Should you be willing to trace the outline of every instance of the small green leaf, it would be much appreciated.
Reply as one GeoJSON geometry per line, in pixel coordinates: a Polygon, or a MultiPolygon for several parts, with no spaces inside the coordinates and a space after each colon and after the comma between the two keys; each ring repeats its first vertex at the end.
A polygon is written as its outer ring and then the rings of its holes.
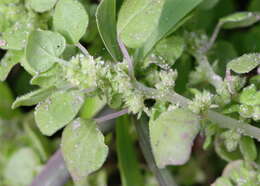
{"type": "Polygon", "coordinates": [[[115,61],[118,61],[122,59],[122,56],[117,42],[116,23],[116,0],[102,0],[98,7],[96,14],[96,17],[98,29],[101,37],[108,51],[115,61]]]}
{"type": "Polygon", "coordinates": [[[13,110],[14,109],[21,106],[31,106],[36,104],[45,99],[55,91],[55,88],[53,87],[48,87],[46,88],[42,88],[17,98],[16,99],[12,105],[13,110]]]}
{"type": "Polygon", "coordinates": [[[258,53],[253,53],[251,54],[246,54],[238,58],[234,59],[228,63],[227,68],[232,70],[237,73],[241,74],[242,73],[247,73],[249,72],[258,66],[259,66],[260,62],[260,54],[258,53]]]}
{"type": "Polygon", "coordinates": [[[40,165],[40,161],[39,157],[35,154],[33,150],[29,148],[22,148],[13,154],[8,162],[4,172],[4,176],[5,182],[10,183],[7,185],[18,186],[26,186],[30,185],[33,179],[37,174],[37,169],[38,169],[40,165]]]}
{"type": "Polygon", "coordinates": [[[116,124],[116,141],[118,158],[119,164],[120,174],[122,182],[122,186],[124,186],[143,185],[142,181],[143,182],[141,173],[136,154],[134,147],[134,142],[129,132],[130,132],[130,118],[126,116],[121,116],[123,117],[118,118],[116,124]]]}
{"type": "Polygon", "coordinates": [[[239,146],[240,144],[240,150],[245,159],[246,160],[251,161],[255,161],[257,157],[257,151],[255,143],[253,139],[253,138],[247,136],[243,136],[240,141],[239,146]]]}
{"type": "Polygon", "coordinates": [[[37,16],[33,14],[29,14],[29,15],[24,16],[16,21],[13,25],[14,26],[10,27],[3,32],[2,35],[2,40],[3,40],[7,43],[3,46],[1,46],[1,48],[6,49],[20,50],[25,48],[29,34],[35,27],[36,17],[37,16]]]}
{"type": "Polygon", "coordinates": [[[167,64],[171,66],[175,63],[175,62],[182,54],[184,50],[185,46],[185,44],[183,38],[176,36],[172,36],[170,37],[162,40],[155,46],[154,53],[157,56],[161,57],[164,62],[165,60],[167,64]]]}
{"type": "Polygon", "coordinates": [[[91,120],[85,120],[78,118],[72,122],[67,126],[63,132],[62,137],[62,145],[61,147],[64,159],[69,171],[71,174],[75,182],[81,182],[91,173],[99,169],[103,164],[107,156],[108,152],[108,148],[104,142],[104,137],[102,133],[98,129],[95,121],[91,120]]]}
{"type": "Polygon", "coordinates": [[[40,130],[44,135],[49,135],[47,136],[53,135],[56,131],[60,129],[70,122],[76,116],[84,101],[84,97],[83,94],[78,91],[74,90],[70,90],[72,91],[62,91],[56,92],[49,97],[44,101],[38,104],[35,111],[35,120],[40,130]]]}
{"type": "Polygon", "coordinates": [[[37,85],[43,87],[51,87],[49,86],[61,87],[65,85],[67,83],[62,76],[63,76],[63,73],[62,68],[60,65],[56,64],[47,71],[39,74],[34,75],[30,82],[33,85],[37,85]]]}
{"type": "Polygon", "coordinates": [[[41,31],[37,30],[39,31],[34,31],[29,35],[28,42],[26,48],[26,60],[27,58],[29,64],[35,71],[39,72],[43,72],[51,68],[56,61],[57,63],[57,57],[61,55],[64,50],[66,45],[65,40],[60,34],[54,32],[48,31],[41,31]]]}
{"type": "Polygon", "coordinates": [[[31,8],[37,12],[40,12],[41,13],[52,9],[56,3],[58,1],[56,0],[29,0],[29,2],[28,2],[31,8]]]}
{"type": "Polygon", "coordinates": [[[220,19],[220,24],[222,24],[222,27],[226,29],[231,29],[235,28],[246,27],[254,24],[260,20],[260,14],[255,12],[237,12],[239,13],[235,13],[220,19]]]}
{"type": "Polygon", "coordinates": [[[84,34],[88,25],[89,20],[88,15],[85,9],[82,4],[77,1],[73,0],[59,0],[55,8],[55,10],[53,18],[53,24],[56,31],[57,31],[64,36],[69,43],[74,44],[78,43],[81,38],[84,34]]]}
{"type": "Polygon", "coordinates": [[[241,103],[247,105],[260,105],[260,91],[257,91],[255,86],[256,85],[252,84],[249,86],[244,88],[242,92],[239,97],[240,104],[241,103]]]}
{"type": "Polygon", "coordinates": [[[200,127],[198,117],[194,114],[187,110],[183,109],[175,109],[172,111],[164,112],[155,120],[151,120],[149,124],[150,126],[150,133],[151,143],[153,151],[158,167],[161,168],[165,167],[167,165],[182,165],[188,161],[191,153],[191,148],[194,140],[199,131],[200,127]]]}
{"type": "Polygon", "coordinates": [[[8,50],[4,57],[1,59],[0,66],[0,81],[4,81],[7,77],[9,73],[13,67],[15,65],[21,61],[23,57],[24,52],[23,51],[9,50],[8,50]]]}

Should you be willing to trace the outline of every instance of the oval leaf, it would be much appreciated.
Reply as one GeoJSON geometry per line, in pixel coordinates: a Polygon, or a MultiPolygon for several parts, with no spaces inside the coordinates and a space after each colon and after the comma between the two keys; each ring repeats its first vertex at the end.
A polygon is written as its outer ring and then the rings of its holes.
{"type": "Polygon", "coordinates": [[[29,0],[29,4],[31,8],[37,12],[44,12],[52,9],[56,3],[58,1],[56,0],[29,0]]]}
{"type": "Polygon", "coordinates": [[[259,13],[249,12],[238,12],[220,19],[220,23],[221,23],[223,28],[228,29],[238,28],[242,27],[246,27],[251,25],[259,21],[260,19],[260,15],[259,13]]]}
{"type": "Polygon", "coordinates": [[[115,61],[118,61],[122,59],[121,53],[117,42],[116,23],[116,0],[102,0],[98,7],[96,15],[98,29],[101,37],[108,51],[115,61]]]}
{"type": "Polygon", "coordinates": [[[228,63],[227,67],[235,72],[240,74],[243,73],[247,73],[249,72],[258,66],[259,66],[260,62],[260,54],[258,53],[254,53],[250,54],[246,54],[238,58],[234,59],[228,63]]]}
{"type": "Polygon", "coordinates": [[[95,171],[100,168],[103,164],[107,156],[108,152],[108,148],[104,142],[104,137],[97,127],[95,121],[91,120],[85,120],[78,118],[69,124],[65,129],[62,135],[62,144],[61,148],[65,162],[75,182],[81,182],[91,173],[95,171]]]}
{"type": "Polygon", "coordinates": [[[133,48],[137,48],[141,46],[148,38],[156,27],[158,23],[165,0],[153,1],[155,0],[128,0],[124,2],[119,13],[117,28],[119,34],[121,38],[127,47],[133,48]]]}
{"type": "Polygon", "coordinates": [[[48,31],[43,31],[37,30],[39,31],[34,31],[29,35],[28,42],[26,48],[26,58],[29,64],[35,71],[39,72],[43,72],[47,70],[52,67],[53,64],[58,61],[57,57],[61,55],[64,50],[66,45],[65,40],[60,34],[54,32],[48,31]]]}
{"type": "Polygon", "coordinates": [[[150,124],[150,133],[151,143],[156,162],[159,168],[163,168],[167,165],[181,165],[187,162],[190,156],[192,144],[194,139],[198,133],[200,128],[198,117],[189,111],[182,109],[175,109],[175,110],[163,113],[155,120],[150,121],[149,126],[150,124]]]}
{"type": "Polygon", "coordinates": [[[62,34],[70,44],[76,44],[84,34],[88,25],[89,20],[88,15],[82,4],[81,5],[78,1],[72,0],[59,0],[59,1],[56,6],[53,18],[53,23],[55,30],[62,34]]]}
{"type": "Polygon", "coordinates": [[[77,114],[83,103],[84,99],[83,94],[78,91],[68,91],[66,92],[62,91],[58,91],[60,92],[56,92],[44,101],[38,104],[35,111],[35,120],[41,132],[46,135],[53,135],[56,131],[60,129],[73,120],[73,119],[77,114]]]}

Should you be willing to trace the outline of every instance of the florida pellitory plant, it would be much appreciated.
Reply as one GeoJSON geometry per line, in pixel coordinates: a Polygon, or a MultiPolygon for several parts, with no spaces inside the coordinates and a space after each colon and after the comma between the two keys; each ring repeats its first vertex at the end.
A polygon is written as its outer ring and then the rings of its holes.
{"type": "MultiPolygon", "coordinates": [[[[96,8],[87,1],[65,0],[5,0],[0,2],[0,19],[1,47],[6,53],[0,64],[0,80],[4,81],[13,67],[18,63],[32,76],[30,83],[40,88],[17,98],[12,105],[13,109],[22,106],[35,106],[34,118],[39,129],[43,135],[52,136],[62,128],[61,150],[67,167],[76,185],[85,185],[88,175],[101,168],[107,157],[109,148],[96,124],[128,113],[136,124],[137,133],[140,133],[141,122],[150,121],[144,125],[149,131],[147,138],[157,167],[162,169],[169,165],[184,165],[190,158],[193,144],[196,136],[204,136],[204,151],[214,144],[217,155],[229,162],[221,177],[214,181],[213,186],[236,185],[260,185],[260,173],[257,144],[256,140],[260,140],[259,122],[260,118],[259,66],[260,62],[260,53],[246,53],[223,64],[217,61],[223,54],[215,52],[217,48],[215,42],[221,29],[249,28],[260,20],[260,12],[240,12],[221,18],[211,36],[202,30],[195,29],[191,26],[196,7],[203,8],[202,0],[102,0],[96,8]],[[88,97],[94,97],[111,108],[119,111],[106,117],[93,119],[82,119],[78,114],[88,97]],[[188,59],[193,62],[194,68],[183,66],[188,59]],[[189,70],[186,81],[183,74],[187,73],[189,70]],[[107,51],[102,50],[103,44],[107,51]]],[[[125,185],[130,183],[125,164],[121,166],[121,176],[125,185]]],[[[146,185],[137,178],[131,186],[146,185]]],[[[119,160],[121,164],[125,163],[123,155],[119,153],[119,160]]],[[[123,125],[130,121],[130,117],[119,124],[123,125]]],[[[117,142],[119,148],[124,148],[123,142],[117,142]]],[[[118,140],[129,137],[122,135],[118,140]]],[[[117,136],[122,131],[117,128],[117,136]]]]}

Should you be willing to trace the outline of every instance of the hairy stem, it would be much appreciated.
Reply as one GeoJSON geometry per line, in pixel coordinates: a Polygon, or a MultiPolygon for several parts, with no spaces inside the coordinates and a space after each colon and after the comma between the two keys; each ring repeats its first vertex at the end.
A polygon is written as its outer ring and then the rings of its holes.
{"type": "Polygon", "coordinates": [[[77,43],[75,46],[79,48],[82,53],[86,56],[89,56],[90,55],[87,50],[81,43],[77,43]]]}
{"type": "Polygon", "coordinates": [[[212,85],[217,89],[221,88],[222,85],[223,87],[223,82],[222,77],[215,73],[210,64],[208,60],[207,56],[200,52],[195,56],[197,61],[199,64],[199,65],[203,70],[206,74],[208,82],[212,85]]]}
{"type": "Polygon", "coordinates": [[[219,23],[217,24],[211,37],[208,44],[207,44],[203,50],[203,53],[206,53],[213,45],[215,41],[216,40],[222,26],[222,23],[221,22],[217,22],[219,23]]]}
{"type": "Polygon", "coordinates": [[[133,79],[131,80],[135,80],[134,70],[133,61],[128,52],[124,44],[118,36],[118,43],[121,51],[124,57],[127,61],[128,62],[128,66],[129,76],[133,79]]]}
{"type": "MultiPolygon", "coordinates": [[[[223,128],[234,129],[243,134],[254,138],[260,141],[260,129],[249,124],[244,122],[239,121],[230,117],[223,115],[212,110],[208,111],[207,119],[214,123],[216,123],[219,127],[223,128]]],[[[169,93],[164,95],[165,94],[161,94],[158,90],[151,88],[147,87],[144,85],[140,83],[139,82],[137,88],[141,91],[142,91],[149,97],[153,98],[157,98],[170,102],[174,104],[178,104],[181,108],[182,107],[186,108],[189,104],[190,100],[174,92],[169,93]]]]}
{"type": "Polygon", "coordinates": [[[94,119],[97,123],[101,123],[109,120],[117,118],[128,113],[128,109],[123,109],[125,110],[121,110],[121,111],[106,115],[105,116],[94,119]]]}

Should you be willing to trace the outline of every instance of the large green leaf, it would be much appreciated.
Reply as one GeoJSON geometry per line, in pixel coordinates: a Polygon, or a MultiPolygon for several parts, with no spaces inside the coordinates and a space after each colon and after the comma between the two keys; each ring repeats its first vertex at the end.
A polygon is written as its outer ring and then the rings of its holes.
{"type": "Polygon", "coordinates": [[[165,1],[166,0],[153,1],[155,0],[128,0],[124,1],[119,13],[117,28],[119,34],[121,38],[126,45],[131,48],[137,48],[142,46],[151,34],[156,27],[158,23],[165,1]]]}
{"type": "Polygon", "coordinates": [[[118,158],[120,171],[121,181],[122,179],[122,185],[124,186],[143,185],[142,180],[143,182],[136,154],[134,147],[134,143],[132,137],[129,132],[130,132],[130,118],[126,116],[123,116],[117,119],[116,128],[116,141],[118,158]]]}
{"type": "Polygon", "coordinates": [[[242,73],[247,73],[254,69],[255,68],[260,65],[260,54],[258,53],[253,53],[251,54],[246,54],[238,58],[234,59],[228,63],[227,68],[231,69],[232,70],[237,73],[241,74],[242,73]]]}
{"type": "Polygon", "coordinates": [[[115,61],[118,61],[122,59],[121,53],[117,42],[116,23],[116,0],[102,0],[98,7],[96,14],[97,24],[100,35],[108,51],[115,61]]]}
{"type": "Polygon", "coordinates": [[[58,56],[60,56],[64,50],[66,45],[65,40],[60,34],[54,32],[48,31],[44,31],[36,30],[38,31],[34,31],[29,35],[28,42],[26,48],[26,58],[29,64],[35,71],[39,72],[43,72],[47,70],[52,67],[53,64],[58,61],[58,56]]]}
{"type": "Polygon", "coordinates": [[[36,104],[45,99],[55,91],[55,87],[48,87],[46,88],[42,88],[35,91],[29,93],[20,97],[16,98],[15,102],[12,105],[12,107],[13,109],[18,107],[21,106],[31,106],[36,104]]]}
{"type": "Polygon", "coordinates": [[[85,9],[82,4],[77,1],[73,0],[59,0],[55,8],[55,10],[53,18],[53,23],[55,30],[62,34],[66,39],[69,43],[73,44],[78,43],[78,42],[84,34],[88,25],[89,20],[88,15],[85,9]]]}
{"type": "Polygon", "coordinates": [[[5,182],[9,184],[7,185],[18,186],[27,186],[31,183],[33,179],[37,174],[37,169],[38,169],[40,165],[40,161],[39,157],[35,154],[33,150],[29,148],[22,148],[13,154],[7,164],[6,168],[5,169],[4,176],[5,182]]]}
{"type": "Polygon", "coordinates": [[[52,9],[56,3],[58,1],[56,0],[29,0],[29,2],[28,2],[31,8],[36,11],[39,12],[44,12],[52,9]]]}
{"type": "MultiPolygon", "coordinates": [[[[152,31],[152,32],[146,40],[142,47],[138,50],[136,55],[137,59],[141,59],[147,55],[152,49],[156,44],[159,41],[164,37],[171,31],[176,27],[182,26],[177,23],[183,22],[181,24],[185,23],[182,21],[190,12],[202,2],[202,0],[165,0],[164,6],[162,8],[158,22],[152,31]]],[[[136,27],[140,27],[140,23],[137,23],[136,27]]]]}
{"type": "Polygon", "coordinates": [[[38,126],[41,132],[46,135],[51,135],[55,133],[55,132],[63,127],[71,121],[73,120],[73,119],[77,114],[83,103],[84,99],[83,95],[81,92],[74,90],[70,90],[72,91],[62,91],[56,92],[49,97],[44,101],[38,104],[35,111],[35,119],[38,126]]]}
{"type": "Polygon", "coordinates": [[[160,115],[155,121],[151,119],[149,124],[150,126],[150,133],[151,143],[156,162],[159,168],[163,168],[167,165],[182,165],[188,161],[191,153],[191,148],[193,144],[194,139],[198,133],[200,128],[198,117],[194,114],[187,110],[183,109],[178,109],[178,108],[171,111],[165,112],[160,115]]]}
{"type": "Polygon", "coordinates": [[[8,50],[4,57],[1,59],[0,66],[0,81],[4,81],[7,77],[13,66],[20,62],[22,59],[24,52],[22,51],[12,50],[8,50]]]}
{"type": "Polygon", "coordinates": [[[85,120],[78,118],[69,124],[65,129],[62,136],[62,144],[61,148],[65,162],[75,182],[84,183],[85,178],[91,173],[95,171],[100,168],[103,164],[107,156],[108,152],[108,148],[104,142],[104,137],[102,133],[98,129],[95,121],[91,120],[85,120]]]}

